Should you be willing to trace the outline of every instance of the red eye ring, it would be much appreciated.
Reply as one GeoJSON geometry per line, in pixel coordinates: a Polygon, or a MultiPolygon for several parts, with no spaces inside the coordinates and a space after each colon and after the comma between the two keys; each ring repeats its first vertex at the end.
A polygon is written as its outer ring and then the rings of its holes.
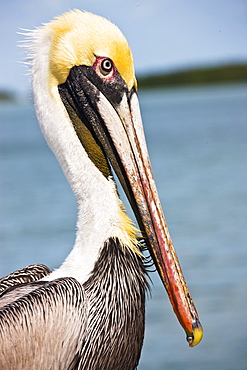
{"type": "Polygon", "coordinates": [[[115,74],[115,67],[113,62],[110,58],[106,57],[96,57],[93,67],[94,70],[98,75],[100,77],[104,80],[109,80],[113,78],[115,74]]]}

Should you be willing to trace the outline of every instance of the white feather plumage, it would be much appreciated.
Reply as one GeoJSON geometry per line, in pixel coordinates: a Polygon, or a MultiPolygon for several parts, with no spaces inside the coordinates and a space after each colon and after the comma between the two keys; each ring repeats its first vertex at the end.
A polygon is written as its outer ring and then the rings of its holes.
{"type": "Polygon", "coordinates": [[[60,277],[70,276],[75,278],[82,283],[87,279],[98,257],[99,253],[105,242],[110,237],[117,237],[121,239],[126,239],[125,232],[121,228],[121,203],[117,195],[115,182],[111,178],[106,179],[89,158],[78,138],[61,100],[56,86],[51,89],[49,85],[49,58],[52,36],[50,28],[43,27],[28,34],[29,40],[28,44],[29,50],[29,63],[31,67],[33,94],[37,115],[41,129],[51,149],[57,158],[72,188],[77,200],[78,208],[77,233],[73,249],[60,268],[54,271],[50,276],[45,278],[51,280],[60,277]]]}

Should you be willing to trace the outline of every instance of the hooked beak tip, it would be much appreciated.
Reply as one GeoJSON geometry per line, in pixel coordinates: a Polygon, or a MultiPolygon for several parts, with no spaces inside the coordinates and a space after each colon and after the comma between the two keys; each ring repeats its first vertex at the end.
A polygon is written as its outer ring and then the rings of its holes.
{"type": "Polygon", "coordinates": [[[199,344],[202,339],[203,335],[203,329],[200,323],[201,322],[197,322],[193,328],[193,332],[191,334],[187,334],[187,338],[186,338],[189,345],[189,347],[194,347],[198,344],[199,344]]]}

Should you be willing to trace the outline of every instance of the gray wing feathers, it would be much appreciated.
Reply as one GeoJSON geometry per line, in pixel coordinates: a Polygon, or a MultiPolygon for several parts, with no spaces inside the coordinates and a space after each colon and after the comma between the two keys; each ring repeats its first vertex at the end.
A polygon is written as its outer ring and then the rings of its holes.
{"type": "Polygon", "coordinates": [[[23,284],[12,286],[4,291],[4,292],[0,294],[0,308],[15,301],[20,298],[34,290],[44,285],[45,285],[46,282],[42,281],[38,282],[34,282],[26,284],[23,284]]]}
{"type": "Polygon", "coordinates": [[[21,284],[25,283],[29,283],[35,281],[37,281],[41,279],[45,276],[51,273],[50,269],[44,265],[40,264],[35,264],[23,268],[16,271],[0,279],[0,293],[3,293],[2,292],[10,287],[21,284]]]}
{"type": "Polygon", "coordinates": [[[83,288],[78,281],[72,278],[61,278],[48,283],[0,309],[0,369],[11,370],[44,370],[48,369],[55,370],[73,369],[78,361],[79,353],[83,343],[87,324],[88,308],[87,300],[83,288]]]}

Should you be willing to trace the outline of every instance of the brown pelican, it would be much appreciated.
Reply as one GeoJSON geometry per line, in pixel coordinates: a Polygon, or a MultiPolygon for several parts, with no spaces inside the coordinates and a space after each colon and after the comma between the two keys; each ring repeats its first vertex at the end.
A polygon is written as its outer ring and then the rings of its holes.
{"type": "Polygon", "coordinates": [[[144,334],[145,296],[147,282],[144,258],[142,252],[141,234],[169,296],[173,309],[186,333],[190,347],[196,345],[202,339],[202,328],[192,299],[187,287],[168,231],[155,186],[142,126],[137,96],[137,85],[134,73],[132,55],[126,40],[117,27],[105,19],[87,12],[75,10],[67,13],[30,33],[29,49],[33,91],[36,110],[42,131],[49,145],[55,154],[77,198],[78,210],[77,232],[74,247],[60,268],[52,272],[43,265],[35,265],[19,270],[2,279],[0,322],[0,369],[120,369],[133,369],[138,365],[144,334]],[[137,219],[141,233],[137,230],[126,214],[112,175],[113,170],[119,179],[137,219]]]}

